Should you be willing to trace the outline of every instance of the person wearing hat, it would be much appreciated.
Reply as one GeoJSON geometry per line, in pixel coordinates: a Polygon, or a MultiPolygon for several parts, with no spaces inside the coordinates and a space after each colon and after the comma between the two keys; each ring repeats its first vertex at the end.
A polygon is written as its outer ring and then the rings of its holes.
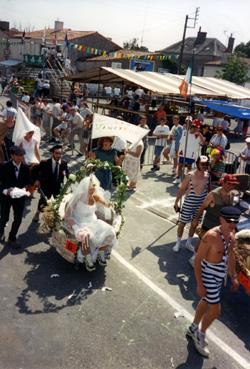
{"type": "Polygon", "coordinates": [[[11,191],[14,187],[21,189],[27,188],[31,184],[31,180],[29,168],[23,161],[25,152],[23,148],[17,146],[13,146],[10,150],[11,160],[3,164],[0,168],[1,196],[0,228],[0,239],[2,243],[5,239],[4,230],[5,232],[5,227],[9,220],[10,210],[12,207],[13,211],[13,220],[8,238],[8,243],[11,247],[15,248],[19,248],[20,246],[17,241],[17,233],[21,224],[22,220],[23,213],[25,206],[25,196],[17,198],[11,198],[11,191]]]}
{"type": "Polygon", "coordinates": [[[246,174],[250,174],[250,137],[249,137],[245,139],[246,145],[242,152],[241,151],[240,157],[245,163],[245,172],[246,174]]]}
{"type": "Polygon", "coordinates": [[[35,179],[35,186],[40,188],[41,197],[38,204],[38,210],[35,216],[34,220],[37,221],[39,217],[39,213],[46,204],[46,200],[51,198],[53,195],[54,199],[60,192],[60,190],[65,178],[69,176],[69,172],[67,164],[62,158],[62,146],[57,144],[50,149],[51,154],[51,158],[40,162],[33,170],[33,176],[35,179]]]}
{"type": "MultiPolygon", "coordinates": [[[[200,238],[210,229],[218,225],[219,223],[220,212],[222,207],[229,206],[233,204],[233,191],[239,183],[236,176],[232,174],[226,174],[220,181],[220,187],[218,187],[209,192],[201,206],[196,216],[193,221],[191,226],[197,233],[200,238]],[[204,211],[206,211],[205,215],[203,219],[201,227],[197,230],[198,223],[202,218],[204,211]]],[[[193,267],[195,257],[195,253],[189,260],[190,263],[193,267]]],[[[196,246],[196,251],[198,250],[199,242],[196,246]]]]}
{"type": "Polygon", "coordinates": [[[220,212],[220,225],[209,230],[203,237],[195,259],[195,274],[197,285],[197,294],[201,299],[196,309],[193,322],[186,332],[187,336],[193,339],[196,349],[202,356],[207,357],[209,356],[208,344],[205,340],[206,332],[211,325],[220,315],[220,296],[223,283],[227,274],[230,276],[233,289],[237,288],[239,284],[237,277],[235,266],[235,260],[233,252],[234,241],[234,235],[236,230],[236,226],[239,221],[241,211],[234,207],[228,206],[222,208],[220,212]]]}
{"type": "MultiPolygon", "coordinates": [[[[177,241],[173,249],[174,252],[179,252],[181,245],[181,241],[185,226],[189,223],[193,224],[192,223],[195,217],[209,190],[210,182],[210,177],[207,169],[208,169],[209,162],[208,157],[204,156],[199,156],[196,162],[196,169],[188,174],[184,179],[181,184],[178,192],[176,196],[176,200],[174,206],[176,212],[180,211],[180,216],[178,224],[177,233],[177,241]],[[185,197],[181,208],[179,208],[179,202],[185,194],[185,197]]],[[[191,227],[190,226],[188,238],[186,242],[186,248],[191,251],[194,251],[191,241],[195,231],[195,228],[191,227]]]]}
{"type": "Polygon", "coordinates": [[[188,122],[188,129],[183,131],[182,136],[180,141],[179,152],[179,160],[178,164],[177,175],[172,184],[178,184],[181,182],[181,178],[183,170],[186,165],[189,171],[190,171],[197,158],[199,154],[200,149],[200,145],[204,143],[204,139],[202,135],[199,131],[199,125],[197,121],[193,123],[192,117],[187,117],[186,121],[188,122]]]}

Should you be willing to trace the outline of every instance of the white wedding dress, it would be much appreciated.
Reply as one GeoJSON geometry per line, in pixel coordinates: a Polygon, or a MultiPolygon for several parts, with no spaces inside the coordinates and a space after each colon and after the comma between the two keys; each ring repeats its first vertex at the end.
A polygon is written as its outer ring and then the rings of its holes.
{"type": "MultiPolygon", "coordinates": [[[[66,210],[64,219],[66,227],[70,232],[75,234],[76,239],[80,231],[87,230],[89,234],[89,244],[92,257],[93,261],[95,261],[97,256],[98,251],[100,247],[107,246],[109,250],[115,245],[116,241],[116,235],[115,231],[113,227],[107,223],[97,218],[96,213],[96,204],[90,205],[86,203],[86,198],[85,194],[79,196],[80,191],[77,188],[78,195],[75,197],[73,193],[74,200],[70,201],[68,206],[66,206],[66,210]]],[[[83,190],[83,188],[87,189],[86,182],[81,185],[81,181],[79,185],[83,190]]],[[[86,178],[82,181],[87,181],[88,178],[86,178]]]]}

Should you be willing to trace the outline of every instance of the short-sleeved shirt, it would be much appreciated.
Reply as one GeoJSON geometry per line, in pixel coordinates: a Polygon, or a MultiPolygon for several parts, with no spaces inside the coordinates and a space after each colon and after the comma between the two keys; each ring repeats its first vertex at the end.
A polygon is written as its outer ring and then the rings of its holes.
{"type": "Polygon", "coordinates": [[[226,146],[228,141],[227,137],[223,134],[221,135],[215,134],[211,139],[210,143],[214,146],[221,146],[224,150],[226,146]]]}
{"type": "MultiPolygon", "coordinates": [[[[168,135],[169,133],[169,127],[166,125],[158,125],[153,132],[153,135],[168,135]]],[[[164,147],[166,145],[167,139],[168,138],[156,138],[155,145],[156,146],[160,146],[164,147]]]]}
{"type": "Polygon", "coordinates": [[[175,142],[175,146],[176,150],[178,149],[182,135],[183,131],[183,127],[180,125],[176,126],[174,125],[171,130],[170,133],[170,134],[173,138],[173,139],[175,142]]]}
{"type": "Polygon", "coordinates": [[[247,158],[249,158],[247,161],[246,159],[246,164],[250,164],[250,150],[248,147],[245,147],[243,151],[240,153],[243,155],[247,158]]]}
{"type": "Polygon", "coordinates": [[[115,164],[115,158],[117,154],[117,151],[114,149],[108,150],[104,150],[100,148],[96,148],[98,149],[94,149],[93,152],[95,152],[96,155],[96,159],[98,159],[104,162],[105,161],[109,162],[113,164],[115,164]]]}
{"type": "Polygon", "coordinates": [[[163,110],[161,111],[159,111],[155,112],[154,117],[156,120],[157,121],[159,121],[161,119],[166,119],[167,117],[167,115],[165,111],[163,110]]]}

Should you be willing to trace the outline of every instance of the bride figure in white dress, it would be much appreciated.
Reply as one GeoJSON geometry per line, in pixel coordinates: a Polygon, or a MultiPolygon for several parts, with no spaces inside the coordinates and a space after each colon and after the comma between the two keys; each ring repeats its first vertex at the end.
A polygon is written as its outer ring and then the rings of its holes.
{"type": "Polygon", "coordinates": [[[82,244],[82,247],[78,249],[77,255],[78,259],[83,258],[85,259],[85,265],[87,270],[90,271],[96,270],[94,265],[96,258],[101,266],[106,266],[106,257],[110,252],[111,248],[116,244],[116,236],[114,228],[107,223],[97,218],[96,213],[97,205],[100,204],[106,207],[110,206],[103,197],[104,192],[100,186],[98,179],[93,175],[92,175],[83,179],[74,190],[71,198],[66,206],[64,219],[66,228],[73,233],[78,241],[82,244]]]}

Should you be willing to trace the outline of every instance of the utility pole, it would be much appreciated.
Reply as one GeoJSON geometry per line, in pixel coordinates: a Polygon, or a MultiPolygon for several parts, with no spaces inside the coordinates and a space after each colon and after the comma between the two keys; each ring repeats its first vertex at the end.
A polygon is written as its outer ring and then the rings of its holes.
{"type": "Polygon", "coordinates": [[[193,17],[189,17],[189,15],[186,15],[185,20],[183,35],[181,47],[179,58],[178,67],[178,72],[176,73],[180,74],[181,72],[182,62],[184,49],[185,43],[186,32],[187,28],[195,28],[198,20],[199,14],[199,7],[197,7],[195,12],[195,16],[193,17]],[[189,19],[190,20],[194,22],[190,25],[188,23],[189,19]]]}

